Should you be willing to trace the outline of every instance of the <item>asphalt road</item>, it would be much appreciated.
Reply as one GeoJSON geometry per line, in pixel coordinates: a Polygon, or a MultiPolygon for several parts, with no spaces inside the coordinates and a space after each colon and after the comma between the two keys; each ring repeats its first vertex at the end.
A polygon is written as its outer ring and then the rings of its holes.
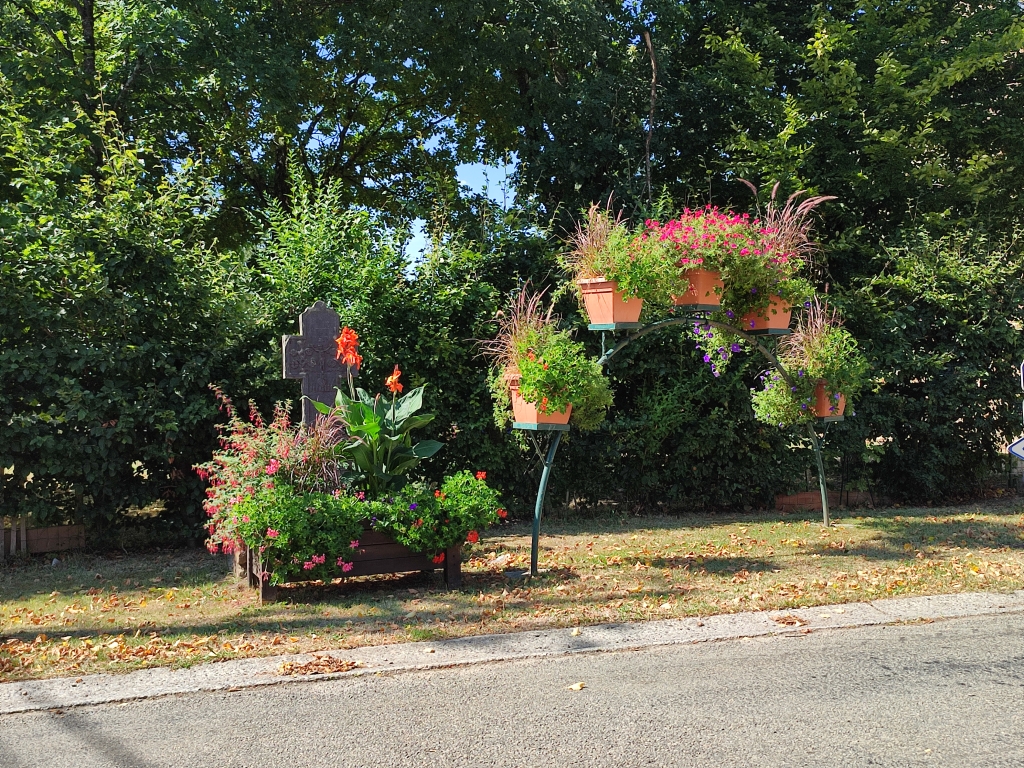
{"type": "Polygon", "coordinates": [[[924,624],[825,631],[797,637],[776,637],[480,665],[451,669],[279,685],[231,692],[204,693],[0,717],[0,764],[6,768],[122,766],[579,766],[825,766],[841,768],[861,766],[1024,766],[1024,614],[1009,614],[924,624]],[[586,687],[576,692],[566,687],[582,681],[586,687]]]}

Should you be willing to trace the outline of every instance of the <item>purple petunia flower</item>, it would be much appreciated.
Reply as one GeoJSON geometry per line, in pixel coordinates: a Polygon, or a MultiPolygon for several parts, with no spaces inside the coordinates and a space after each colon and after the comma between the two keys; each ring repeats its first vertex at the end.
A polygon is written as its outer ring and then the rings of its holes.
{"type": "Polygon", "coordinates": [[[728,310],[727,309],[726,314],[729,319],[733,319],[735,318],[735,314],[732,310],[728,310]]]}
{"type": "Polygon", "coordinates": [[[418,504],[414,502],[409,505],[410,512],[411,511],[417,510],[418,504]]]}
{"type": "Polygon", "coordinates": [[[705,354],[703,358],[704,362],[706,363],[710,363],[711,361],[711,359],[709,355],[707,354],[705,354]]]}

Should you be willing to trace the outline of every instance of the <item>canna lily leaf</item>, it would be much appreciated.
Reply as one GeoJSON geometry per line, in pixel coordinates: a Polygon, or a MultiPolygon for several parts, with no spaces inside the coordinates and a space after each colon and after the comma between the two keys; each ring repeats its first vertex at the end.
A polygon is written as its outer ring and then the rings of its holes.
{"type": "Polygon", "coordinates": [[[412,451],[418,458],[422,459],[431,457],[444,447],[442,442],[431,440],[427,440],[418,443],[412,447],[412,451]]]}
{"type": "Polygon", "coordinates": [[[405,419],[411,416],[422,407],[423,385],[412,390],[407,394],[397,400],[395,406],[395,420],[397,421],[405,419]]]}
{"type": "Polygon", "coordinates": [[[393,425],[394,430],[402,433],[406,433],[412,430],[429,424],[434,418],[434,414],[421,414],[409,417],[393,425]]]}

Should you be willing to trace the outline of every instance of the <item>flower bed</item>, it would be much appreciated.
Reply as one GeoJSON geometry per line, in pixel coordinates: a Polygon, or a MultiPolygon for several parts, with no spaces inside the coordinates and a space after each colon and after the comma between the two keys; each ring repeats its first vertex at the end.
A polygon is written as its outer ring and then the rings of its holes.
{"type": "MultiPolygon", "coordinates": [[[[292,426],[286,405],[278,404],[272,422],[266,425],[253,408],[248,421],[240,418],[228,399],[218,392],[230,419],[221,436],[221,450],[197,471],[210,482],[206,504],[210,552],[244,553],[244,570],[265,599],[272,599],[276,585],[297,581],[331,580],[339,577],[443,568],[450,587],[459,586],[462,543],[478,541],[480,531],[504,518],[496,491],[487,486],[485,472],[461,471],[445,478],[438,488],[409,480],[409,472],[444,446],[436,441],[414,442],[409,432],[430,422],[434,416],[421,413],[423,386],[403,395],[398,366],[385,382],[391,397],[371,396],[349,384],[351,398],[339,391],[335,408],[315,404],[322,415],[313,426],[292,426]]],[[[338,357],[354,358],[357,336],[346,327],[338,341],[338,357]]]]}

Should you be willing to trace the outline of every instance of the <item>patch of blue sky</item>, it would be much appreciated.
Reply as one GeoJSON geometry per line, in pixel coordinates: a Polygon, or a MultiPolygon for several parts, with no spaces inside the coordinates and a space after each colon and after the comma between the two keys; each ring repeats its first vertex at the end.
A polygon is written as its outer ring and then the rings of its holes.
{"type": "MultiPolygon", "coordinates": [[[[461,164],[456,167],[456,178],[462,188],[468,193],[486,196],[506,211],[516,197],[512,182],[517,160],[516,156],[512,154],[507,161],[497,165],[481,163],[471,163],[461,164]]],[[[412,262],[419,261],[429,248],[430,243],[425,220],[417,219],[412,222],[410,227],[411,235],[405,247],[406,257],[412,262]]]]}

